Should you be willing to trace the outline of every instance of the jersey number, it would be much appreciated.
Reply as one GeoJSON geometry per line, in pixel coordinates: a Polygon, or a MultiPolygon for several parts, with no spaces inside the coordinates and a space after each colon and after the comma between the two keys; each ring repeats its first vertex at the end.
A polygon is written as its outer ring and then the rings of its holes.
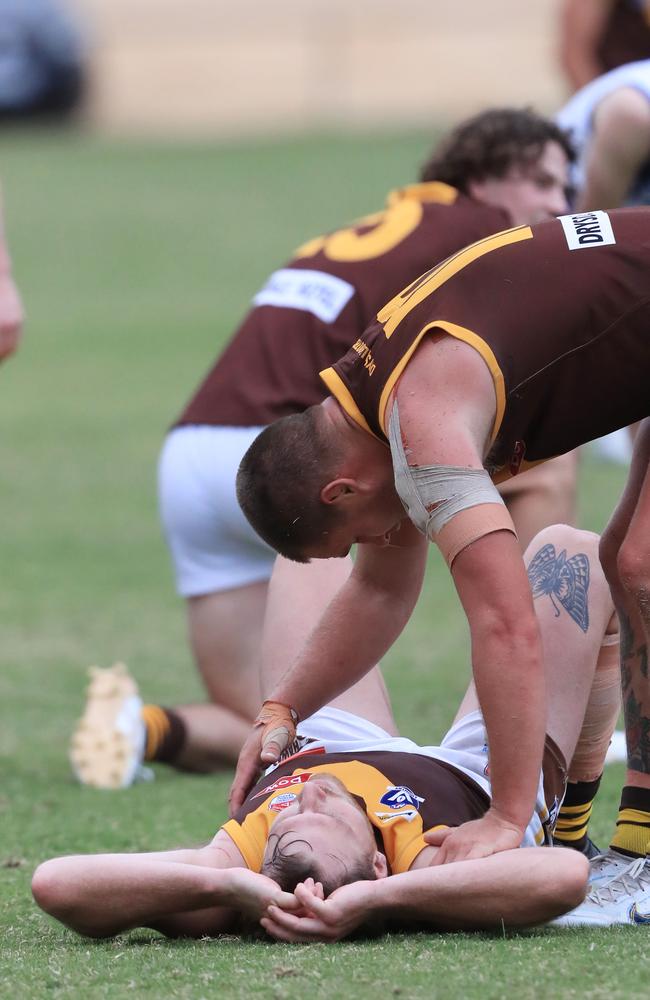
{"type": "Polygon", "coordinates": [[[353,227],[337,231],[330,235],[317,237],[300,246],[294,255],[298,258],[310,257],[322,251],[328,259],[337,262],[355,262],[373,259],[388,253],[413,232],[420,223],[423,211],[421,202],[410,198],[403,198],[384,211],[361,218],[353,227]]]}

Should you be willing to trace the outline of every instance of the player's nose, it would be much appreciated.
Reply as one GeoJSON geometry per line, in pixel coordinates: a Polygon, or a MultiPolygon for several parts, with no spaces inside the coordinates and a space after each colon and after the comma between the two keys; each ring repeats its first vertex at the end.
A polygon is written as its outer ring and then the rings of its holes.
{"type": "Polygon", "coordinates": [[[300,812],[311,811],[317,811],[326,799],[326,791],[316,782],[308,782],[305,786],[300,797],[300,812]]]}
{"type": "Polygon", "coordinates": [[[566,195],[564,191],[560,189],[552,194],[548,204],[549,214],[553,216],[563,215],[568,213],[570,209],[566,195]]]}

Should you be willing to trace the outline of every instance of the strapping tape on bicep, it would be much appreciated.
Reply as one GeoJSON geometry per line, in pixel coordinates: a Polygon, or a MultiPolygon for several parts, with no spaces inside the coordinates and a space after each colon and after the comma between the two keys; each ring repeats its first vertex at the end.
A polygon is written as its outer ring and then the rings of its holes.
{"type": "Polygon", "coordinates": [[[389,441],[393,460],[395,487],[410,518],[420,531],[439,545],[449,565],[462,549],[485,534],[504,529],[514,532],[514,528],[503,501],[485,469],[474,469],[441,465],[411,466],[408,462],[401,434],[398,406],[395,401],[389,419],[389,441]]]}

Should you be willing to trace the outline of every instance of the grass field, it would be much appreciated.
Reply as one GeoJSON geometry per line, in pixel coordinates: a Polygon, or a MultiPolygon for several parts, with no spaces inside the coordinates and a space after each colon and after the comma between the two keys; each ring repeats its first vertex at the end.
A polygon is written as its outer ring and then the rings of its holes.
{"type": "MultiPolygon", "coordinates": [[[[36,863],[57,853],[157,849],[206,841],[224,817],[229,775],[198,779],[159,769],[156,782],[117,793],[94,792],[74,785],[66,761],[66,742],[82,702],[85,667],[124,658],[138,677],[145,698],[170,704],[202,697],[184,640],[183,611],[176,597],[155,511],[155,464],[163,434],[266,275],[306,237],[378,207],[388,187],[410,181],[429,144],[426,135],[351,138],[317,137],[278,144],[214,146],[117,145],[67,135],[3,135],[0,161],[15,268],[27,305],[29,323],[24,348],[0,373],[0,624],[0,997],[327,997],[482,998],[549,996],[611,998],[648,995],[650,947],[642,931],[539,931],[515,935],[396,936],[372,942],[308,947],[222,941],[168,942],[150,931],[100,943],[76,937],[44,917],[30,901],[29,878],[36,863]]],[[[431,743],[443,733],[469,675],[464,621],[440,561],[432,556],[426,589],[412,623],[384,664],[399,723],[413,738],[431,743]]],[[[581,515],[584,526],[601,529],[622,485],[622,472],[586,457],[582,470],[581,515]]],[[[614,819],[622,769],[608,769],[593,826],[594,837],[606,843],[614,819]]]]}

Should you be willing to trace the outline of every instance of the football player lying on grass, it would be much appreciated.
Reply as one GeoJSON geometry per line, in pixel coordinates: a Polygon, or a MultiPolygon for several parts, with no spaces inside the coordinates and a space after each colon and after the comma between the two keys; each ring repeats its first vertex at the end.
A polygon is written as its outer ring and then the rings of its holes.
{"type": "MultiPolygon", "coordinates": [[[[519,849],[443,865],[436,864],[437,849],[449,828],[481,817],[491,802],[485,727],[472,686],[441,746],[423,747],[396,735],[391,711],[377,670],[332,704],[299,725],[299,736],[282,761],[260,779],[237,814],[203,848],[144,854],[72,856],[46,861],[33,877],[33,896],[45,911],[81,934],[101,938],[144,925],[170,936],[201,936],[236,932],[257,923],[273,938],[290,941],[337,940],[361,928],[426,926],[432,929],[481,929],[542,923],[580,904],[587,888],[588,862],[579,851],[548,847],[568,776],[599,775],[619,707],[617,640],[610,597],[598,560],[596,535],[557,525],[537,535],[526,555],[543,637],[548,698],[547,741],[536,806],[519,849]],[[556,588],[544,585],[556,577],[560,582],[556,588]]],[[[280,577],[275,598],[282,600],[280,577]]]]}

